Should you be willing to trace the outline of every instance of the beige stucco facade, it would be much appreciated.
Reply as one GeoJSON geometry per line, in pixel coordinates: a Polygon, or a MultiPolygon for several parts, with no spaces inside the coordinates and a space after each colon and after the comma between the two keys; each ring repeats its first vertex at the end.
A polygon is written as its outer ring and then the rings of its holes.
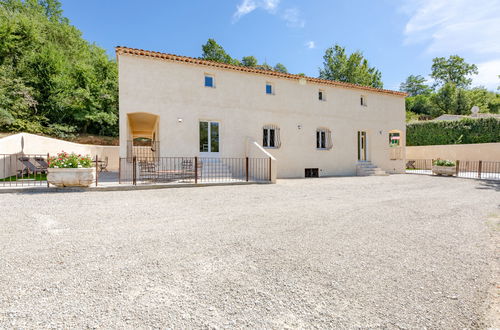
{"type": "Polygon", "coordinates": [[[277,148],[266,148],[276,159],[278,178],[291,178],[304,177],[304,168],[319,168],[321,176],[355,175],[358,158],[358,131],[365,131],[367,135],[367,159],[388,172],[404,172],[404,147],[398,159],[392,159],[388,133],[394,129],[401,133],[401,148],[405,143],[405,101],[403,96],[362,89],[338,87],[325,84],[258,73],[241,72],[231,69],[118,53],[119,73],[120,129],[120,157],[127,157],[127,141],[139,136],[144,123],[132,123],[131,119],[136,112],[156,115],[157,120],[149,120],[154,130],[154,138],[160,142],[160,157],[185,156],[200,156],[199,121],[214,121],[220,124],[219,157],[261,157],[266,156],[251,143],[262,144],[264,125],[274,125],[279,127],[281,146],[277,148]],[[331,130],[333,146],[330,150],[316,150],[316,131],[319,127],[331,130]],[[215,84],[214,88],[204,86],[205,74],[213,75],[215,84]],[[274,91],[273,95],[266,95],[265,83],[272,83],[274,91]],[[324,91],[325,101],[320,101],[317,94],[320,89],[324,91]],[[363,94],[368,106],[361,106],[360,99],[363,94]]]}

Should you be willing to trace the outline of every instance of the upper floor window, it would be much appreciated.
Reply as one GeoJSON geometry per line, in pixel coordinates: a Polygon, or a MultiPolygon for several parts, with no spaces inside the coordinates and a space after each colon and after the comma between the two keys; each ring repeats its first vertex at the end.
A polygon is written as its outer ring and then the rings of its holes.
{"type": "Polygon", "coordinates": [[[329,129],[323,128],[319,128],[316,132],[316,148],[322,150],[328,150],[332,148],[333,147],[331,135],[331,131],[329,129]]]}
{"type": "Polygon", "coordinates": [[[366,96],[362,95],[361,97],[360,95],[360,104],[361,106],[365,106],[366,107],[367,105],[367,101],[366,96]]]}
{"type": "Polygon", "coordinates": [[[324,90],[319,90],[318,93],[318,99],[321,101],[326,101],[326,98],[324,90]]]}
{"type": "Polygon", "coordinates": [[[274,88],[273,84],[268,82],[267,84],[266,82],[266,94],[271,95],[275,94],[274,93],[274,88]]]}
{"type": "Polygon", "coordinates": [[[209,87],[213,88],[215,87],[214,80],[214,76],[206,74],[205,75],[205,87],[209,87]]]}
{"type": "Polygon", "coordinates": [[[263,127],[263,147],[270,148],[279,148],[281,144],[280,139],[280,134],[279,129],[280,128],[275,125],[267,125],[263,127]]]}

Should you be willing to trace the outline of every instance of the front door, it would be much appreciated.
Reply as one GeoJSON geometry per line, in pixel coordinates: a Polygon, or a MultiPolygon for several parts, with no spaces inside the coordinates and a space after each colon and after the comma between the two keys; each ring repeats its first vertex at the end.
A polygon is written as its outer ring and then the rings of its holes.
{"type": "Polygon", "coordinates": [[[199,121],[199,148],[201,157],[218,157],[219,153],[219,130],[220,126],[219,122],[211,121],[199,121]]]}
{"type": "Polygon", "coordinates": [[[361,161],[366,161],[367,159],[366,154],[366,150],[367,136],[365,131],[358,131],[358,160],[361,161]]]}

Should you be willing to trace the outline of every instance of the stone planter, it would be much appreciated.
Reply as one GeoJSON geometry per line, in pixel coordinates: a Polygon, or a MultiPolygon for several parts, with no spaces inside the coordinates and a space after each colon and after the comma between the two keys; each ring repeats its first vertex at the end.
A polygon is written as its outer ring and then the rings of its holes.
{"type": "Polygon", "coordinates": [[[96,177],[96,168],[49,168],[47,178],[48,183],[54,185],[58,187],[87,187],[91,185],[95,181],[96,177]]]}
{"type": "Polygon", "coordinates": [[[456,174],[456,166],[439,166],[433,165],[432,168],[432,173],[438,175],[443,175],[452,176],[456,174]]]}

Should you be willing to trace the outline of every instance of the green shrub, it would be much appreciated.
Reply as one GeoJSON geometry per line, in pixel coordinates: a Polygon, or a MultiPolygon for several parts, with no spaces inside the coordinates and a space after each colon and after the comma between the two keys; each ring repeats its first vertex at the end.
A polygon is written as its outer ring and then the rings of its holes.
{"type": "Polygon", "coordinates": [[[487,118],[475,119],[465,118],[458,121],[433,121],[413,123],[407,124],[406,137],[406,146],[440,145],[455,144],[490,143],[500,142],[500,119],[492,118],[487,118]]]}

